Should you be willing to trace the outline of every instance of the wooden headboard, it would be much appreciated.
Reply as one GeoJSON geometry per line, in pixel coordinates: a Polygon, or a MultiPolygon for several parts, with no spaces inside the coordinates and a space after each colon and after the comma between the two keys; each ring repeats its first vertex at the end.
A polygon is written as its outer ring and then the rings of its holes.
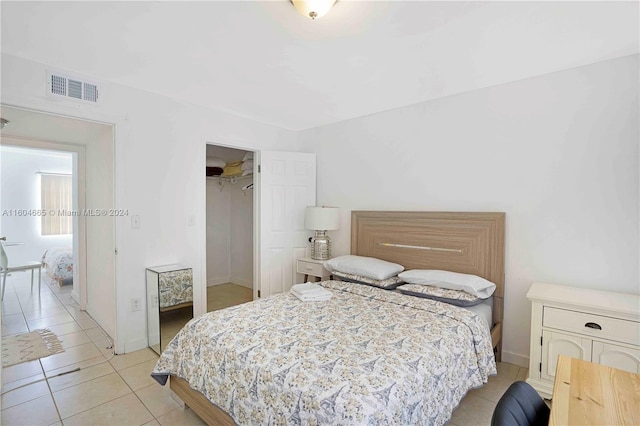
{"type": "Polygon", "coordinates": [[[351,227],[351,254],[377,258],[401,264],[407,269],[436,269],[478,275],[496,284],[494,298],[492,338],[497,351],[495,356],[499,361],[501,357],[501,347],[504,287],[505,281],[504,269],[505,213],[481,212],[426,212],[382,211],[353,211],[351,227]]]}

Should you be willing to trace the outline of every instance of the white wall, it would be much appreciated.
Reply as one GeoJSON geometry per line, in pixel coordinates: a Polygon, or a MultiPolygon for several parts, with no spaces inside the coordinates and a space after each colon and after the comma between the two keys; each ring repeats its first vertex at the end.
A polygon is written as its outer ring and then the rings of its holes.
{"type": "Polygon", "coordinates": [[[45,96],[46,65],[2,54],[2,102],[6,104],[115,123],[115,158],[116,180],[115,208],[128,209],[129,216],[116,219],[117,271],[117,350],[129,352],[146,346],[146,311],[130,312],[131,298],[145,299],[145,267],[171,263],[180,263],[193,267],[194,277],[194,303],[198,314],[206,310],[206,279],[202,276],[206,247],[205,238],[206,232],[205,182],[203,178],[205,145],[207,140],[252,149],[295,150],[295,133],[221,112],[183,103],[136,89],[106,82],[102,84],[101,100],[98,105],[81,105],[68,101],[53,100],[45,96]],[[130,217],[135,214],[141,218],[141,229],[132,229],[130,217]],[[190,215],[195,219],[195,226],[187,226],[190,215]]]}
{"type": "Polygon", "coordinates": [[[207,282],[209,286],[230,282],[248,287],[253,289],[253,191],[243,191],[242,187],[252,182],[250,178],[244,178],[235,184],[225,183],[221,188],[216,179],[207,179],[207,282]]]}
{"type": "Polygon", "coordinates": [[[230,261],[231,251],[231,230],[230,226],[231,220],[231,193],[228,185],[223,186],[221,190],[217,180],[213,179],[206,179],[207,197],[207,204],[206,208],[207,214],[206,221],[207,243],[206,241],[207,269],[207,286],[223,284],[231,281],[230,261]]]}
{"type": "Polygon", "coordinates": [[[242,191],[242,187],[250,183],[254,180],[246,178],[230,188],[231,196],[231,230],[232,234],[231,245],[231,260],[230,264],[231,282],[253,289],[253,197],[254,195],[253,190],[242,191]]]}
{"type": "Polygon", "coordinates": [[[526,293],[532,281],[540,281],[639,294],[639,208],[638,55],[622,58],[457,95],[301,132],[299,146],[301,151],[317,152],[317,203],[340,206],[342,210],[341,229],[330,233],[334,244],[334,254],[349,253],[350,210],[501,211],[506,213],[506,270],[504,360],[526,366],[528,359],[530,308],[526,293]]]}
{"type": "Polygon", "coordinates": [[[50,248],[72,246],[72,234],[62,235],[41,235],[41,218],[37,216],[16,216],[11,214],[11,209],[40,210],[40,177],[36,172],[43,172],[72,174],[72,153],[56,153],[50,151],[0,146],[1,194],[0,206],[2,235],[7,237],[7,241],[22,242],[24,245],[7,246],[6,251],[11,263],[19,264],[30,261],[40,261],[45,251],[50,248]]]}

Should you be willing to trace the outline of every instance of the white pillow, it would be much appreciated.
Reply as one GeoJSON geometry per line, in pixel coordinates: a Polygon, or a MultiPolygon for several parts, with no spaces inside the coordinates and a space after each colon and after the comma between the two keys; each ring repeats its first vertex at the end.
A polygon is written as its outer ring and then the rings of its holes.
{"type": "Polygon", "coordinates": [[[403,266],[398,264],[370,257],[351,255],[345,255],[330,259],[324,263],[324,267],[331,272],[335,271],[367,277],[380,280],[384,280],[397,275],[400,272],[404,270],[403,266]]]}
{"type": "Polygon", "coordinates": [[[494,292],[497,285],[481,277],[475,275],[459,273],[441,270],[411,270],[402,272],[398,275],[405,283],[427,285],[456,290],[461,290],[483,299],[490,297],[494,292]]]}

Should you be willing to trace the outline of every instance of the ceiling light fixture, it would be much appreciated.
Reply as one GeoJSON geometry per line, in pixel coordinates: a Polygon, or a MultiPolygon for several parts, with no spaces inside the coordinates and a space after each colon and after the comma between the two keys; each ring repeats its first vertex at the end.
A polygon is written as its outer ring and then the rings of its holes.
{"type": "Polygon", "coordinates": [[[336,0],[290,0],[300,14],[313,20],[321,17],[328,13],[331,8],[335,4],[336,0]]]}

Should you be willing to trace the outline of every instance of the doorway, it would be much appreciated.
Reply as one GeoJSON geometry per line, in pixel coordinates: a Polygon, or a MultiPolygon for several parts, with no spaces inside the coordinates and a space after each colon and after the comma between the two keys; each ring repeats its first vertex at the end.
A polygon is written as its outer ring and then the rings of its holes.
{"type": "Polygon", "coordinates": [[[73,205],[78,232],[73,235],[74,261],[73,297],[78,301],[78,309],[86,311],[112,339],[116,341],[115,230],[114,216],[79,213],[113,209],[115,189],[114,176],[114,125],[80,119],[21,108],[2,105],[1,117],[9,122],[2,130],[2,144],[26,148],[74,153],[74,166],[77,171],[77,205],[73,205]]]}
{"type": "Polygon", "coordinates": [[[77,287],[78,253],[77,249],[78,223],[74,207],[78,205],[77,164],[78,153],[64,151],[27,148],[2,144],[0,148],[1,191],[0,210],[2,210],[1,226],[8,241],[4,243],[8,257],[16,264],[26,264],[32,261],[42,262],[44,266],[42,277],[42,283],[62,288],[64,286],[78,304],[77,292],[70,291],[74,284],[74,273],[77,287]]]}
{"type": "Polygon", "coordinates": [[[206,183],[206,264],[207,312],[224,308],[253,300],[255,283],[254,270],[254,151],[240,149],[210,144],[206,145],[206,167],[203,173],[206,183]]]}

